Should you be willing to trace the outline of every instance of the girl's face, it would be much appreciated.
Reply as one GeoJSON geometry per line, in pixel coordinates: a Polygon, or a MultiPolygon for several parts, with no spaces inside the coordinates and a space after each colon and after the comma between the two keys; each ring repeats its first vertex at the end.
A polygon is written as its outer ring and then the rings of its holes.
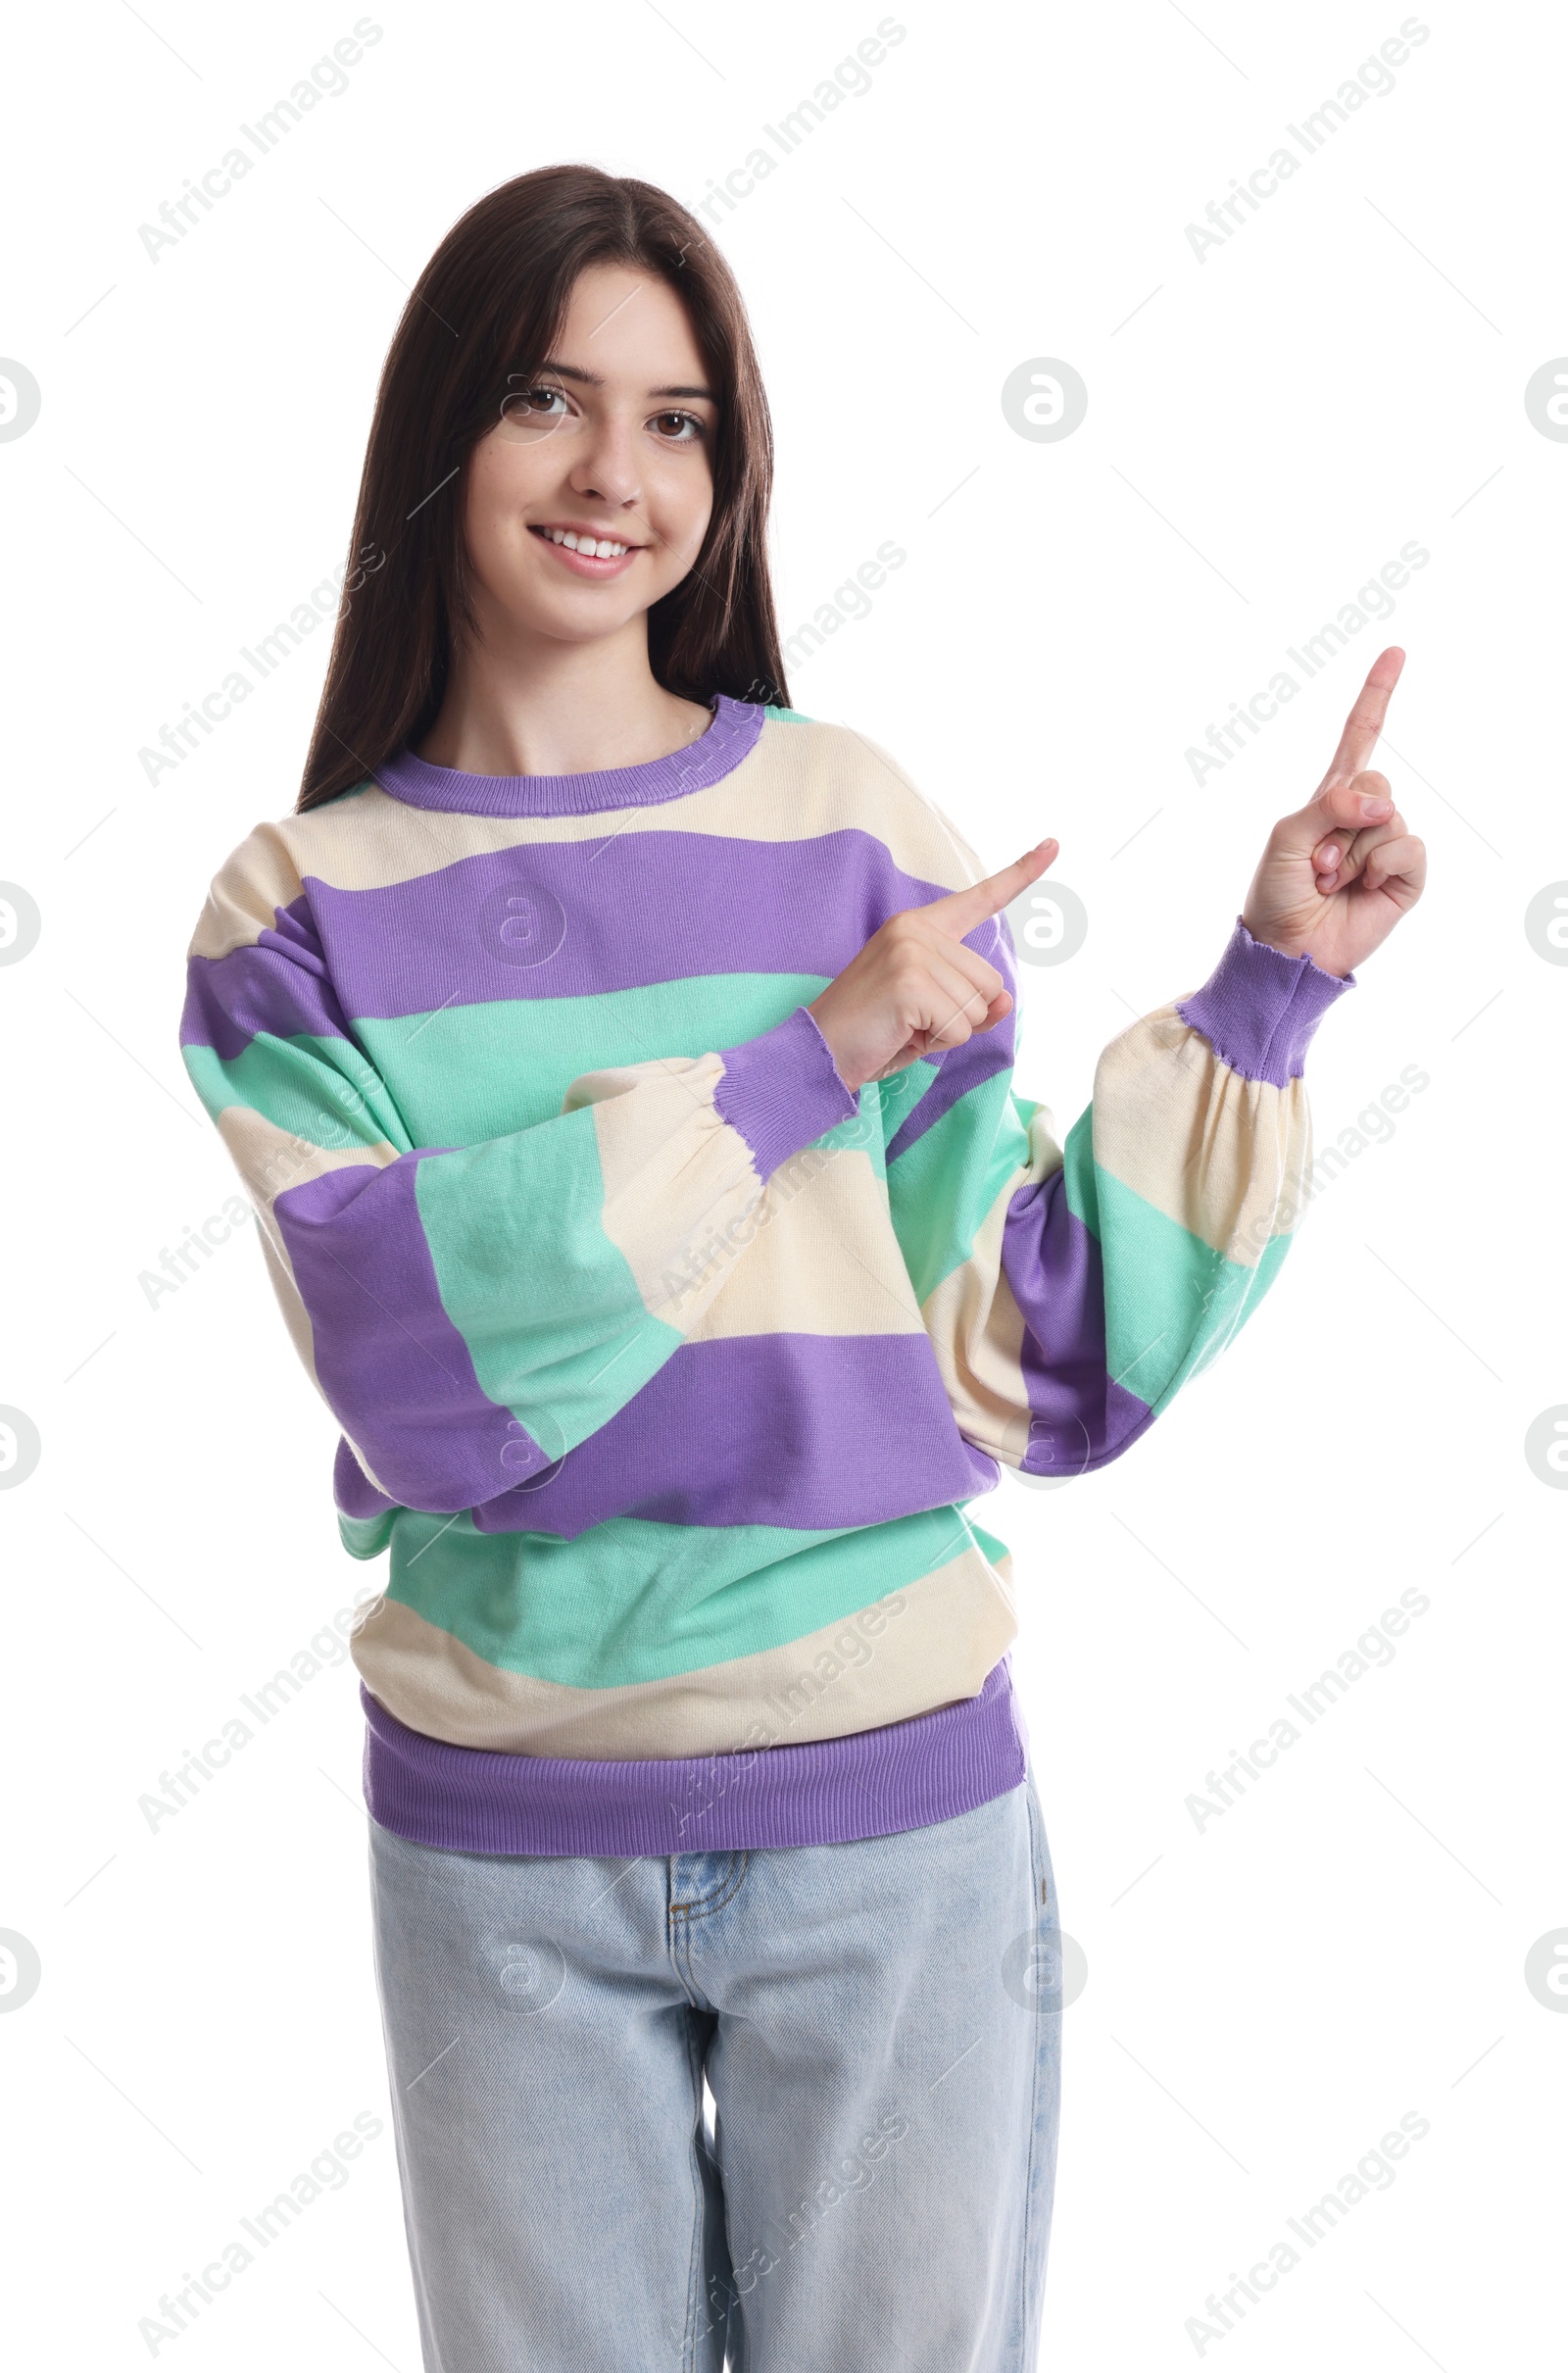
{"type": "Polygon", "coordinates": [[[664,280],[626,267],[600,265],[581,272],[555,351],[527,379],[514,378],[500,420],[471,452],[465,527],[481,624],[573,642],[593,641],[624,627],[681,581],[696,560],[712,509],[711,450],[719,410],[683,306],[664,280]],[[568,531],[577,550],[559,540],[568,531]]]}

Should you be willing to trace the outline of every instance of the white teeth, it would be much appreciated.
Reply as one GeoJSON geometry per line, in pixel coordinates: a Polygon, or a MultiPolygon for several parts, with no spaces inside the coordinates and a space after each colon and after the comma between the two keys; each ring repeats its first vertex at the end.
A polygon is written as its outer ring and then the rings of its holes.
{"type": "Polygon", "coordinates": [[[630,548],[626,545],[612,540],[580,536],[574,531],[551,528],[545,531],[553,542],[591,557],[620,557],[630,548]]]}

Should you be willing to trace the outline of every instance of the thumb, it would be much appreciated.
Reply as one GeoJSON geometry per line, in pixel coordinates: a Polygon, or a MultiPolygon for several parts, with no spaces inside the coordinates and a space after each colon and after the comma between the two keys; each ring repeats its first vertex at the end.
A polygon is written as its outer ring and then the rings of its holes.
{"type": "Polygon", "coordinates": [[[926,905],[919,911],[943,933],[962,940],[980,923],[1008,905],[1048,868],[1058,852],[1059,843],[1049,837],[1009,865],[975,883],[926,905]]]}
{"type": "Polygon", "coordinates": [[[1386,778],[1370,770],[1348,781],[1327,783],[1299,810],[1280,819],[1274,830],[1277,853],[1309,856],[1329,834],[1340,832],[1351,837],[1365,826],[1387,820],[1396,809],[1386,778]]]}

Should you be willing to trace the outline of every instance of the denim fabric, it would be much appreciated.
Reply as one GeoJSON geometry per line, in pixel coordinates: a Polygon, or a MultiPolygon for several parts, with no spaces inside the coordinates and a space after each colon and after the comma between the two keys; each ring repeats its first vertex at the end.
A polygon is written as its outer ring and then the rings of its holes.
{"type": "Polygon", "coordinates": [[[1022,1784],[969,1811],[928,1826],[854,1843],[620,1858],[473,1854],[411,1842],[370,1823],[376,1953],[406,2219],[427,2373],[1033,2373],[1053,2199],[1059,2097],[1058,1907],[1032,1767],[1022,1784]],[[705,2123],[704,2076],[716,2113],[705,2123]]]}

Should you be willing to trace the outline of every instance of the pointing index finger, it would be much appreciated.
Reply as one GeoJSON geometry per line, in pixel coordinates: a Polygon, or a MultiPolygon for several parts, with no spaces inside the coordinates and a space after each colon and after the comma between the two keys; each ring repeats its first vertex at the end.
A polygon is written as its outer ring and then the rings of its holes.
{"type": "Polygon", "coordinates": [[[1391,696],[1404,664],[1405,654],[1400,647],[1391,647],[1379,654],[1349,714],[1333,760],[1318,789],[1319,793],[1334,783],[1348,781],[1366,768],[1380,734],[1391,696]]]}
{"type": "Polygon", "coordinates": [[[930,903],[920,912],[944,932],[960,939],[1010,903],[1046,870],[1059,849],[1055,840],[1048,837],[1008,865],[971,885],[930,903]]]}

